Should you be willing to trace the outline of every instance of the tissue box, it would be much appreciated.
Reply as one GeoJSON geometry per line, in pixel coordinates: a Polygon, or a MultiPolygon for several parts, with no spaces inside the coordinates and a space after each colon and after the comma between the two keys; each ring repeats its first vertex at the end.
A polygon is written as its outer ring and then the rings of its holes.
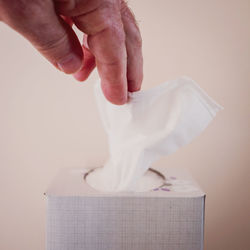
{"type": "Polygon", "coordinates": [[[186,172],[178,169],[160,168],[160,172],[166,177],[167,181],[165,186],[146,192],[140,193],[132,192],[104,193],[96,191],[89,186],[85,181],[83,177],[90,169],[70,169],[62,171],[51,185],[46,193],[47,201],[47,217],[46,246],[47,250],[199,250],[203,249],[204,213],[205,195],[186,172]]]}

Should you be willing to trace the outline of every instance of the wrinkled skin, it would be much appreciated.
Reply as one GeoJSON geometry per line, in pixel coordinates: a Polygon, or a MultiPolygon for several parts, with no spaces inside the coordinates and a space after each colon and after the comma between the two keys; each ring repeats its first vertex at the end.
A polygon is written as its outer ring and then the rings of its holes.
{"type": "Polygon", "coordinates": [[[68,74],[73,74],[76,79],[80,81],[86,80],[96,65],[101,79],[102,89],[107,99],[112,103],[121,105],[127,102],[127,91],[134,92],[140,89],[143,75],[142,66],[141,36],[133,15],[123,0],[0,0],[0,20],[4,22],[28,39],[40,53],[48,59],[55,67],[68,74]],[[81,44],[72,28],[73,23],[84,33],[83,46],[81,44]]]}

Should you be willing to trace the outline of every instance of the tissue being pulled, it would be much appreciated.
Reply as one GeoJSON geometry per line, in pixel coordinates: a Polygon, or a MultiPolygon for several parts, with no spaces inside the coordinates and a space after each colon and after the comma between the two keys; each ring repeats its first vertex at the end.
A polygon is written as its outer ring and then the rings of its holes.
{"type": "Polygon", "coordinates": [[[170,154],[189,142],[203,131],[221,108],[192,80],[186,77],[183,77],[176,80],[170,81],[157,86],[149,90],[129,93],[129,102],[122,106],[113,105],[105,99],[99,84],[96,85],[96,97],[102,121],[108,137],[109,148],[110,156],[104,167],[98,169],[91,173],[88,178],[88,183],[97,190],[106,191],[135,191],[138,183],[152,164],[161,156],[170,154]]]}

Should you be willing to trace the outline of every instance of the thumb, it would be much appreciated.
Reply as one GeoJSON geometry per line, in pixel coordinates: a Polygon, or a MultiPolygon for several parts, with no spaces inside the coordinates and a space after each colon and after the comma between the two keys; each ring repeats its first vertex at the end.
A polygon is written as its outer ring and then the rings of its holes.
{"type": "Polygon", "coordinates": [[[21,10],[22,6],[18,6],[14,9],[6,3],[5,8],[5,15],[2,16],[2,20],[26,38],[32,43],[34,47],[52,63],[55,67],[68,74],[75,73],[81,68],[83,59],[83,54],[81,45],[75,33],[69,24],[64,21],[60,16],[55,13],[54,7],[51,1],[41,1],[48,4],[32,4],[32,0],[29,5],[25,6],[25,10],[21,10]]]}

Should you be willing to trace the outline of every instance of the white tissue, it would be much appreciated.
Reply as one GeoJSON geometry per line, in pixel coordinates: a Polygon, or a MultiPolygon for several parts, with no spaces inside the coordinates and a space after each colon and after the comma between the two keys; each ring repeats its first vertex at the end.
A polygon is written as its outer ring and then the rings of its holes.
{"type": "MultiPolygon", "coordinates": [[[[129,93],[129,102],[121,106],[114,105],[107,101],[104,96],[98,83],[95,89],[97,102],[104,127],[108,137],[110,157],[104,166],[94,171],[88,176],[87,181],[91,186],[98,190],[105,191],[137,191],[138,184],[149,168],[159,157],[170,154],[189,142],[195,137],[201,133],[213,119],[218,111],[223,108],[217,104],[192,80],[186,77],[183,77],[176,80],[166,82],[151,89],[144,91],[129,93]]],[[[159,179],[154,182],[159,184],[159,179]]]]}

